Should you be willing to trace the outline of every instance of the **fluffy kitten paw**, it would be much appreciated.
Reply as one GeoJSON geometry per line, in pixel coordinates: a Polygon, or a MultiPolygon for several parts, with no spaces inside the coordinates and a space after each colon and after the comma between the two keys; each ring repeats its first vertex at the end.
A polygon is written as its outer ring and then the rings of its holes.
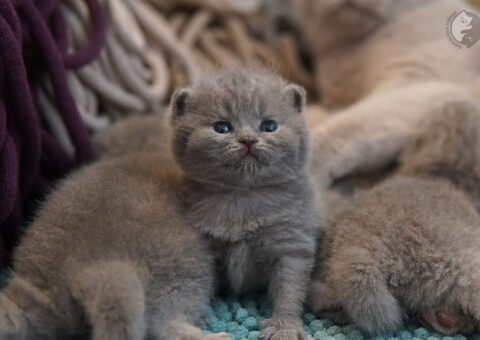
{"type": "Polygon", "coordinates": [[[426,311],[420,315],[420,321],[425,327],[430,328],[442,334],[449,335],[457,333],[469,334],[474,331],[477,323],[474,318],[463,313],[458,311],[453,311],[445,312],[441,310],[431,309],[426,311]]]}
{"type": "Polygon", "coordinates": [[[265,340],[304,340],[306,339],[306,335],[304,331],[293,330],[287,329],[277,329],[273,327],[267,327],[262,331],[260,335],[260,339],[265,340]]]}
{"type": "Polygon", "coordinates": [[[271,319],[267,319],[260,323],[263,328],[260,335],[260,339],[265,340],[306,340],[306,334],[302,327],[301,322],[281,322],[275,321],[271,319]]]}
{"type": "Polygon", "coordinates": [[[375,291],[371,289],[362,296],[358,296],[354,299],[348,302],[347,307],[348,312],[347,312],[355,325],[364,331],[373,335],[387,332],[394,331],[400,327],[403,320],[403,313],[397,301],[386,288],[375,291]],[[359,303],[360,300],[362,304],[359,303]]]}
{"type": "Polygon", "coordinates": [[[219,333],[207,334],[201,339],[204,340],[231,340],[230,336],[226,333],[224,332],[219,333]]]}

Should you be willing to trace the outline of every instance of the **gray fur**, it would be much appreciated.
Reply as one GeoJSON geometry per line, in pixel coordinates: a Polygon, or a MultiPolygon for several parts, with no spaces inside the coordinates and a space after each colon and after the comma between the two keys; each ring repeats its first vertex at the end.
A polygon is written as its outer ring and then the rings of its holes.
{"type": "Polygon", "coordinates": [[[307,128],[302,110],[305,102],[305,93],[302,88],[288,84],[275,75],[236,69],[223,72],[200,82],[191,88],[178,91],[173,100],[174,112],[173,116],[175,133],[174,148],[177,160],[184,170],[188,179],[188,186],[184,195],[188,222],[209,237],[218,262],[222,283],[237,294],[267,286],[274,307],[273,316],[264,323],[262,336],[267,339],[296,339],[305,337],[300,316],[315,252],[315,241],[321,225],[315,206],[315,197],[308,172],[309,147],[307,128]],[[234,130],[227,134],[218,134],[213,129],[213,122],[226,120],[231,123],[234,130]],[[266,119],[274,119],[278,124],[278,130],[272,133],[260,131],[260,123],[266,119]],[[257,140],[252,149],[256,159],[249,156],[244,158],[247,148],[238,141],[243,138],[257,140]]]}
{"type": "Polygon", "coordinates": [[[443,180],[419,179],[397,176],[370,190],[357,193],[351,205],[337,216],[327,231],[317,265],[308,302],[315,311],[345,322],[352,322],[365,331],[374,334],[396,330],[407,315],[419,316],[429,326],[440,332],[448,334],[457,332],[469,333],[477,328],[480,317],[480,250],[478,246],[480,239],[480,219],[474,207],[465,195],[443,180]],[[452,327],[442,327],[438,315],[446,315],[452,322],[452,327]]]}
{"type": "MultiPolygon", "coordinates": [[[[234,69],[203,79],[191,88],[180,90],[172,98],[173,153],[165,152],[163,143],[147,143],[145,150],[137,147],[146,143],[141,137],[132,144],[115,144],[115,133],[99,140],[100,150],[112,143],[113,149],[103,151],[104,159],[66,179],[50,196],[17,249],[14,258],[15,276],[0,298],[0,339],[67,339],[71,336],[90,332],[94,340],[127,339],[209,340],[227,338],[226,334],[203,335],[198,326],[203,318],[206,305],[213,294],[215,271],[213,264],[215,260],[221,264],[218,270],[235,293],[268,286],[274,305],[274,315],[266,323],[262,335],[275,340],[296,339],[304,336],[300,315],[313,262],[316,236],[320,226],[314,194],[308,175],[308,136],[302,111],[305,101],[305,91],[270,74],[234,69]],[[228,119],[236,129],[229,137],[213,132],[213,122],[228,119]],[[236,138],[258,139],[252,151],[257,157],[245,160],[243,146],[236,138]],[[261,121],[266,118],[275,119],[279,127],[276,132],[268,133],[258,131],[261,121]]],[[[128,126],[119,126],[116,133],[132,136],[128,126]]],[[[153,119],[150,137],[160,126],[153,119]]]]}
{"type": "Polygon", "coordinates": [[[473,101],[452,101],[433,111],[423,119],[417,136],[411,139],[401,154],[400,160],[402,173],[427,177],[434,177],[447,179],[469,195],[477,209],[480,213],[480,103],[473,101]]]}
{"type": "Polygon", "coordinates": [[[371,191],[365,191],[356,196],[352,202],[343,203],[347,208],[333,209],[336,213],[331,214],[332,226],[327,232],[327,246],[319,257],[318,268],[314,281],[310,302],[314,308],[341,321],[352,321],[368,331],[375,333],[395,329],[400,323],[401,317],[408,314],[421,317],[422,322],[440,332],[450,334],[458,331],[466,333],[478,329],[480,303],[476,298],[478,294],[478,255],[473,246],[479,242],[478,231],[471,229],[479,227],[478,214],[470,210],[480,207],[479,181],[480,167],[480,111],[478,102],[470,100],[455,101],[449,100],[428,111],[418,125],[416,134],[408,139],[399,159],[399,165],[395,176],[371,191]],[[453,327],[444,327],[439,321],[439,314],[451,320],[453,327]],[[353,295],[344,294],[349,284],[359,286],[353,295]],[[390,277],[402,277],[402,284],[392,284],[390,277]],[[388,263],[388,271],[381,271],[382,262],[388,263]],[[415,176],[419,179],[410,179],[397,176],[415,176]],[[434,228],[438,235],[428,232],[434,228]],[[379,256],[371,257],[372,251],[379,256]],[[426,277],[422,272],[429,273],[430,277],[426,277]]]}
{"type": "Polygon", "coordinates": [[[50,196],[15,252],[14,259],[15,275],[0,299],[0,339],[67,339],[74,335],[91,333],[92,339],[142,339],[148,334],[151,339],[202,339],[225,338],[225,334],[204,336],[196,325],[202,322],[206,306],[213,293],[213,259],[203,238],[182,221],[178,191],[183,180],[180,172],[170,158],[150,153],[137,152],[126,156],[100,162],[84,169],[68,178],[50,196]],[[172,164],[162,168],[159,164],[172,164]]]}

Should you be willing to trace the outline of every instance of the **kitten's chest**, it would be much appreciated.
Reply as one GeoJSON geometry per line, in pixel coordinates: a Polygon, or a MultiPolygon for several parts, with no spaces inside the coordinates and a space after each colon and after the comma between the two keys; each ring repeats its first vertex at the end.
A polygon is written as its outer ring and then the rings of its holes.
{"type": "Polygon", "coordinates": [[[230,242],[235,242],[256,237],[256,234],[262,229],[267,229],[275,225],[285,222],[289,217],[283,208],[286,203],[282,202],[280,195],[272,199],[269,195],[253,193],[224,194],[215,194],[207,196],[197,200],[192,200],[187,208],[187,212],[190,224],[196,227],[204,233],[214,238],[230,242]]]}
{"type": "Polygon", "coordinates": [[[241,293],[257,289],[267,285],[269,280],[274,260],[273,253],[265,246],[261,240],[249,241],[245,241],[218,245],[216,253],[218,268],[222,281],[227,285],[229,289],[236,293],[241,293]]]}

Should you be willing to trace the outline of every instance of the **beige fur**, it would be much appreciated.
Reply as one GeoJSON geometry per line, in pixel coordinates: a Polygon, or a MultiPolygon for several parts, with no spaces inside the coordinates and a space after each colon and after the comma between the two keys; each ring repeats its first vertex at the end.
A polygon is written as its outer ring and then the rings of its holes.
{"type": "Polygon", "coordinates": [[[410,138],[415,135],[419,124],[423,117],[438,107],[453,100],[466,100],[470,97],[461,87],[447,83],[432,82],[420,83],[384,92],[367,98],[334,115],[323,124],[316,127],[312,133],[312,171],[319,186],[323,188],[331,186],[333,182],[349,175],[381,169],[396,159],[402,149],[410,138]]]}
{"type": "Polygon", "coordinates": [[[476,11],[462,0],[383,0],[332,0],[326,1],[304,0],[292,0],[303,32],[317,60],[316,69],[317,87],[323,106],[335,112],[338,116],[315,128],[312,134],[313,142],[313,170],[320,185],[325,188],[345,176],[382,167],[395,160],[408,139],[415,134],[421,117],[451,101],[470,99],[478,94],[478,82],[480,71],[480,42],[470,48],[457,49],[449,40],[446,31],[447,20],[452,13],[461,9],[476,11]]]}
{"type": "Polygon", "coordinates": [[[405,174],[446,179],[466,193],[480,212],[480,102],[464,101],[455,101],[447,104],[443,107],[435,110],[426,115],[419,126],[419,134],[408,142],[400,157],[400,167],[399,171],[405,174]]]}

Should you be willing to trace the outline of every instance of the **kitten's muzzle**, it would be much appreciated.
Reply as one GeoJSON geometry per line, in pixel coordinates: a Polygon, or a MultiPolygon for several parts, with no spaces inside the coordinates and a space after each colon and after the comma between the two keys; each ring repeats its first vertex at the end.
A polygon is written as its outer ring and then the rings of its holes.
{"type": "Polygon", "coordinates": [[[242,158],[242,159],[246,157],[250,156],[257,160],[259,160],[258,159],[257,155],[253,152],[253,147],[257,142],[257,140],[255,139],[241,139],[240,138],[239,143],[244,145],[246,147],[246,151],[242,158]]]}
{"type": "Polygon", "coordinates": [[[253,145],[259,141],[255,139],[241,139],[240,138],[239,143],[245,145],[247,147],[247,151],[250,152],[253,145]]]}

